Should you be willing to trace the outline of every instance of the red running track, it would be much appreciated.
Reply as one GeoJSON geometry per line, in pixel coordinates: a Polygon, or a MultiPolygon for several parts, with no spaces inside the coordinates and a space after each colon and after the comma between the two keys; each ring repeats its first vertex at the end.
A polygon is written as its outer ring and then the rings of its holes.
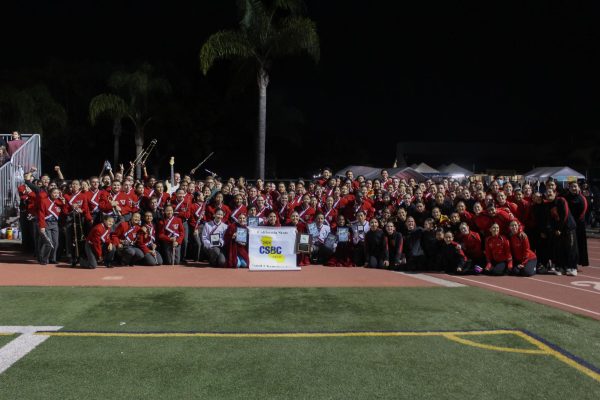
{"type": "MultiPolygon", "coordinates": [[[[197,263],[191,266],[132,267],[100,268],[93,270],[74,268],[64,264],[41,266],[16,252],[0,251],[0,286],[111,286],[134,287],[390,287],[439,286],[437,282],[429,282],[419,279],[419,275],[400,274],[390,271],[359,268],[333,268],[318,266],[308,266],[297,272],[252,272],[244,270],[205,268],[205,264],[197,263]]],[[[591,266],[581,268],[577,277],[542,275],[526,278],[506,276],[502,277],[476,276],[452,276],[434,273],[428,275],[448,281],[479,287],[566,310],[600,320],[600,240],[590,239],[588,243],[591,266]]]]}
{"type": "Polygon", "coordinates": [[[571,312],[583,315],[600,320],[600,240],[592,239],[587,241],[590,260],[590,267],[580,267],[577,277],[547,275],[539,275],[528,278],[506,276],[500,277],[478,276],[452,276],[432,274],[434,276],[447,279],[455,282],[487,289],[518,297],[524,299],[552,306],[571,312]]]}

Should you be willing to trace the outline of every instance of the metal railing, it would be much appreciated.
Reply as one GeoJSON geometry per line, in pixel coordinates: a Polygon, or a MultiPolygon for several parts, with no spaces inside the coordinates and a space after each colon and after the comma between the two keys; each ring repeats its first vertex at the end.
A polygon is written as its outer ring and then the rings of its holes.
{"type": "MultiPolygon", "coordinates": [[[[11,140],[12,140],[12,134],[0,134],[0,144],[5,143],[11,140]]],[[[21,134],[21,139],[25,141],[26,141],[34,134],[21,134]]]]}
{"type": "Polygon", "coordinates": [[[41,175],[41,139],[39,134],[27,135],[22,135],[23,140],[28,139],[23,145],[12,154],[10,161],[0,167],[0,225],[4,225],[8,218],[18,216],[19,202],[18,186],[24,182],[24,174],[33,167],[37,168],[37,176],[41,175]]]}

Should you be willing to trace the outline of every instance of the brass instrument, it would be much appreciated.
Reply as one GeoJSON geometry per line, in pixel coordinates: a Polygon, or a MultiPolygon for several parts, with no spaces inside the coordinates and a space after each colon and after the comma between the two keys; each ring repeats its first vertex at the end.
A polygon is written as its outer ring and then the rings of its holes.
{"type": "Polygon", "coordinates": [[[85,236],[83,228],[83,222],[81,213],[76,210],[75,209],[72,213],[73,222],[72,220],[73,230],[73,243],[72,243],[75,253],[75,257],[74,262],[80,258],[80,251],[79,247],[81,243],[85,241],[85,236]]]}
{"type": "Polygon", "coordinates": [[[157,143],[157,139],[153,139],[147,147],[147,148],[142,150],[142,152],[140,152],[127,170],[124,176],[128,176],[133,173],[133,168],[138,165],[145,164],[152,150],[153,150],[157,143]]]}

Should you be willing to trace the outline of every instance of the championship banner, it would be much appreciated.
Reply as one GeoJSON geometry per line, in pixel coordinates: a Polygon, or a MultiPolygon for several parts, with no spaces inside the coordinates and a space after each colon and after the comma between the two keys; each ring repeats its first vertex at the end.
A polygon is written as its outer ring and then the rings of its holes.
{"type": "Polygon", "coordinates": [[[248,227],[249,233],[249,270],[255,271],[302,270],[297,266],[296,247],[296,227],[259,227],[248,227]]]}

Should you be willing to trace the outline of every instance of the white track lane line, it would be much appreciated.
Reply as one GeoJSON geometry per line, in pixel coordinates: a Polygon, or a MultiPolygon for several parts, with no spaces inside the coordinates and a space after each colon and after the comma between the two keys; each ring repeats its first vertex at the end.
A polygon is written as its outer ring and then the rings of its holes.
{"type": "MultiPolygon", "coordinates": [[[[600,280],[600,276],[595,276],[583,274],[579,272],[578,273],[577,277],[586,277],[598,280],[600,280]]],[[[588,267],[583,267],[586,268],[588,267]]],[[[580,270],[581,272],[581,269],[580,270]]]]}
{"type": "Polygon", "coordinates": [[[586,312],[600,317],[600,312],[598,312],[579,307],[539,296],[533,295],[528,293],[505,288],[500,286],[485,283],[470,279],[462,277],[454,276],[455,278],[475,283],[496,288],[501,290],[520,294],[521,295],[537,299],[564,306],[570,308],[586,312]]]}
{"type": "Polygon", "coordinates": [[[439,278],[429,275],[417,273],[413,274],[399,271],[393,271],[405,276],[410,277],[421,280],[447,287],[465,287],[465,285],[459,283],[444,279],[439,278]]]}
{"type": "Polygon", "coordinates": [[[600,292],[587,289],[583,289],[578,287],[576,287],[569,285],[561,284],[553,282],[543,280],[529,277],[528,280],[531,280],[535,281],[564,287],[576,290],[578,290],[595,294],[600,295],[600,292]]]}

